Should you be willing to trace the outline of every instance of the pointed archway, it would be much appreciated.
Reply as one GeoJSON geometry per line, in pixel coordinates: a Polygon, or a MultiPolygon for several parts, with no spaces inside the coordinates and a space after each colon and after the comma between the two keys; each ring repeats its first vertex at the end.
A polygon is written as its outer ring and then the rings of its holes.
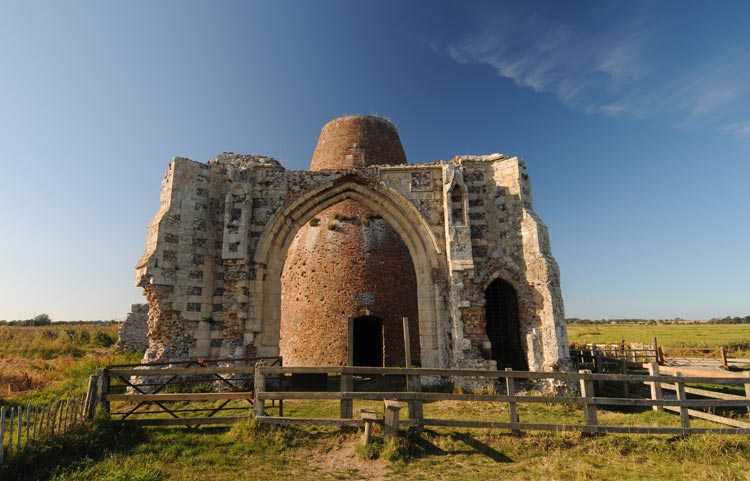
{"type": "Polygon", "coordinates": [[[383,218],[400,236],[407,248],[413,261],[417,282],[417,299],[419,319],[419,338],[421,365],[427,367],[440,367],[448,363],[447,353],[443,353],[439,347],[445,345],[445,339],[441,340],[444,330],[437,327],[448,323],[440,303],[442,298],[440,279],[435,277],[440,270],[441,252],[435,235],[414,205],[394,190],[382,184],[373,184],[356,176],[349,175],[340,178],[306,194],[275,215],[261,235],[255,253],[256,277],[249,294],[257,301],[249,305],[257,306],[248,315],[249,329],[256,332],[253,341],[258,355],[278,355],[279,349],[281,281],[281,275],[289,247],[299,229],[321,211],[346,199],[354,200],[383,218]]]}
{"type": "Polygon", "coordinates": [[[485,298],[486,332],[491,344],[491,351],[492,359],[496,361],[498,369],[510,367],[516,370],[528,370],[528,363],[521,342],[518,297],[516,291],[511,284],[501,279],[496,279],[485,289],[485,298]]]}

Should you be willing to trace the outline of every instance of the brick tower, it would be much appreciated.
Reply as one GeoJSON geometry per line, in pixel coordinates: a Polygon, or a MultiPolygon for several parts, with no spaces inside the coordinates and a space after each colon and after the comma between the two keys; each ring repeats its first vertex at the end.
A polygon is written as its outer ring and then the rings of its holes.
{"type": "MultiPolygon", "coordinates": [[[[403,318],[408,316],[412,363],[419,364],[419,343],[416,275],[412,259],[404,242],[387,222],[354,200],[345,200],[323,210],[298,231],[288,251],[282,275],[280,351],[286,365],[346,365],[349,361],[350,341],[354,365],[404,366],[403,318]]],[[[310,166],[311,171],[343,171],[373,166],[406,164],[406,158],[395,125],[384,119],[372,116],[346,116],[331,121],[323,127],[310,166]]]]}

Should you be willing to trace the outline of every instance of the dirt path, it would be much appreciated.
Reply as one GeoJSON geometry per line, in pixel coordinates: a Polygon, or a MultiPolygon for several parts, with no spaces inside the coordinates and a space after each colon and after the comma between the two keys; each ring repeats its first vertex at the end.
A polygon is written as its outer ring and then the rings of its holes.
{"type": "Polygon", "coordinates": [[[346,479],[353,480],[386,481],[388,462],[380,459],[373,460],[363,459],[356,454],[355,449],[356,444],[362,441],[358,438],[351,438],[327,452],[309,452],[309,464],[327,473],[335,473],[339,475],[345,475],[346,479]]]}

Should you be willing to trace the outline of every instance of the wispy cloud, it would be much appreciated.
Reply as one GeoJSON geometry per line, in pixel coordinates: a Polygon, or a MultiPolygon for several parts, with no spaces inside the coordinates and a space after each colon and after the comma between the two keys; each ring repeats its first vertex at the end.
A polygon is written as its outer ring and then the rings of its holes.
{"type": "Polygon", "coordinates": [[[619,117],[664,119],[679,128],[710,128],[739,137],[750,137],[750,121],[736,120],[738,102],[750,100],[750,49],[743,45],[710,60],[672,61],[673,54],[667,46],[660,47],[666,34],[646,17],[625,19],[608,31],[588,30],[548,20],[537,15],[504,14],[501,21],[489,22],[475,34],[434,48],[445,53],[458,62],[484,64],[493,68],[498,76],[512,80],[519,86],[555,95],[564,105],[591,114],[619,117]]]}
{"type": "Polygon", "coordinates": [[[741,121],[733,122],[721,126],[720,130],[741,140],[750,142],[750,119],[741,121]]]}
{"type": "Polygon", "coordinates": [[[597,99],[608,93],[612,95],[626,88],[648,73],[648,68],[640,53],[645,43],[644,33],[630,31],[625,35],[602,42],[565,25],[555,24],[535,16],[526,18],[513,18],[501,26],[494,25],[475,35],[448,45],[445,50],[454,60],[465,63],[471,62],[482,63],[493,67],[499,76],[510,79],[520,86],[530,88],[536,91],[554,93],[565,104],[586,110],[596,106],[597,99]]]}

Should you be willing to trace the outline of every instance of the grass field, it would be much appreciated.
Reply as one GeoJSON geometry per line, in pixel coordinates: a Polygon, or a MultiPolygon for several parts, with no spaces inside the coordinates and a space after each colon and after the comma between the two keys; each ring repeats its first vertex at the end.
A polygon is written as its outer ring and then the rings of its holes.
{"type": "Polygon", "coordinates": [[[142,354],[123,355],[115,351],[114,346],[120,324],[55,324],[48,326],[0,326],[0,405],[11,405],[43,402],[85,392],[87,378],[97,368],[115,362],[131,361],[138,362],[142,354]]]}
{"type": "MultiPolygon", "coordinates": [[[[480,479],[538,480],[616,480],[645,479],[710,481],[747,479],[747,466],[750,461],[750,439],[746,436],[649,436],[621,435],[589,436],[577,433],[562,434],[529,432],[513,438],[507,431],[440,428],[406,436],[396,444],[383,444],[381,431],[376,428],[374,448],[364,449],[361,444],[361,432],[356,430],[314,427],[259,427],[248,421],[230,428],[206,428],[198,431],[181,428],[152,428],[128,429],[100,421],[96,428],[78,432],[62,441],[47,444],[0,472],[2,480],[109,481],[149,481],[178,480],[191,481],[256,480],[451,480],[464,481],[480,479]]],[[[603,413],[603,420],[629,417],[647,424],[678,416],[661,413],[613,413],[603,413]]],[[[488,406],[472,403],[464,408],[451,404],[430,407],[434,410],[449,410],[452,415],[484,416],[488,406]]],[[[580,409],[551,408],[543,415],[557,419],[580,418],[580,409]]],[[[295,409],[311,414],[319,412],[319,406],[299,404],[295,409]]]]}
{"type": "Polygon", "coordinates": [[[609,324],[574,324],[567,325],[570,345],[578,345],[590,343],[615,343],[624,339],[629,342],[644,343],[650,344],[655,335],[659,344],[664,347],[683,346],[702,346],[715,347],[724,346],[728,348],[730,355],[737,355],[750,351],[750,324],[641,324],[631,323],[609,324]]]}
{"type": "MultiPolygon", "coordinates": [[[[365,449],[361,444],[361,431],[310,426],[294,427],[260,427],[248,422],[228,428],[126,428],[101,419],[61,438],[38,444],[0,469],[0,481],[42,481],[287,480],[467,480],[500,478],[511,480],[618,480],[641,479],[679,480],[749,480],[750,436],[587,435],[575,433],[524,432],[520,438],[501,430],[437,428],[406,436],[395,444],[383,444],[381,431],[376,429],[374,446],[365,449]]],[[[10,397],[0,384],[0,404],[19,404],[55,398],[83,390],[89,373],[103,363],[137,361],[140,355],[124,356],[115,353],[110,341],[115,338],[117,326],[52,326],[44,327],[0,327],[0,383],[6,382],[9,373],[25,372],[32,381],[22,392],[12,391],[10,397]]],[[[722,340],[750,338],[750,328],[734,325],[570,325],[570,339],[575,342],[612,342],[624,339],[635,342],[648,342],[656,334],[664,346],[674,342],[721,344],[722,340]]],[[[506,420],[507,404],[443,402],[425,404],[425,414],[430,417],[506,420]]],[[[521,404],[518,409],[522,422],[582,423],[583,411],[575,406],[521,404]]],[[[649,411],[611,411],[599,409],[599,423],[679,426],[679,415],[649,411]]],[[[286,401],[287,416],[336,417],[337,402],[286,401]]],[[[693,420],[693,426],[709,425],[706,421],[693,420]]],[[[355,402],[355,413],[367,403],[355,402]]],[[[382,403],[372,404],[382,415],[382,403]]]]}

